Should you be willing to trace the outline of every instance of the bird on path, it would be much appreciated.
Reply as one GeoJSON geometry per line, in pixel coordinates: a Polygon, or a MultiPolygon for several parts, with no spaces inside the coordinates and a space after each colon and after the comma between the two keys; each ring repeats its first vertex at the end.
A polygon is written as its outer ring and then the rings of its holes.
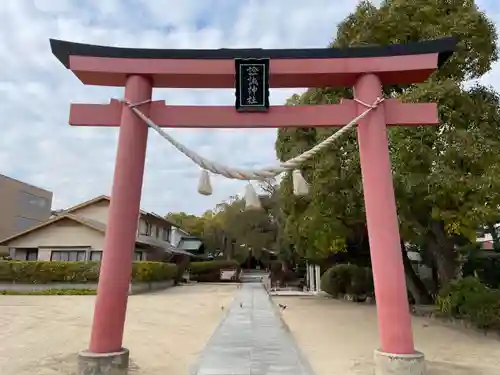
{"type": "Polygon", "coordinates": [[[282,311],[286,309],[287,307],[287,305],[279,304],[278,305],[282,311]]]}

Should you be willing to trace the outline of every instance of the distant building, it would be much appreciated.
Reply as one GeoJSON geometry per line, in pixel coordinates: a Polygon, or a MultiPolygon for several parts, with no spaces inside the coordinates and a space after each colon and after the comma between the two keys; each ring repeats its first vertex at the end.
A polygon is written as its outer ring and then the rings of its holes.
{"type": "MultiPolygon", "coordinates": [[[[483,229],[482,229],[477,232],[477,236],[476,240],[477,242],[483,250],[493,250],[494,247],[492,235],[487,230],[483,229]]],[[[494,226],[499,236],[500,236],[500,223],[498,223],[494,225],[494,226]]]]}
{"type": "Polygon", "coordinates": [[[190,236],[185,232],[184,232],[179,241],[177,245],[180,249],[184,250],[193,254],[199,255],[203,255],[205,252],[205,247],[203,241],[199,238],[195,236],[190,236]]]}
{"type": "Polygon", "coordinates": [[[4,239],[18,233],[34,227],[50,219],[53,193],[51,192],[0,174],[0,240],[4,239]]]}
{"type": "MultiPolygon", "coordinates": [[[[1,241],[0,246],[6,248],[11,258],[16,260],[63,261],[100,261],[103,255],[105,234],[107,226],[108,213],[110,198],[103,195],[64,210],[53,213],[51,219],[29,229],[17,233],[1,241]]],[[[174,242],[178,242],[178,238],[172,239],[173,235],[182,231],[165,218],[156,214],[140,210],[133,258],[137,261],[150,261],[173,260],[179,257],[196,257],[196,255],[175,246],[174,242]]]]}

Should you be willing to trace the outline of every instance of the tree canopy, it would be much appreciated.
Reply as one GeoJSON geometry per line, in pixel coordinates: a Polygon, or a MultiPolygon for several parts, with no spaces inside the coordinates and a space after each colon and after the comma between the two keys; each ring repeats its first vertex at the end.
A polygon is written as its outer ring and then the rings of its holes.
{"type": "MultiPolygon", "coordinates": [[[[408,242],[436,272],[439,283],[445,283],[454,278],[458,263],[458,247],[475,241],[476,231],[480,228],[492,228],[499,219],[500,193],[500,141],[497,128],[500,121],[500,98],[494,89],[469,80],[481,78],[498,58],[497,37],[494,25],[472,0],[385,0],[377,7],[364,0],[339,25],[330,47],[347,47],[401,43],[456,36],[459,44],[454,55],[424,83],[383,87],[385,95],[406,102],[434,102],[438,104],[440,124],[435,126],[390,127],[389,137],[396,197],[403,243],[408,242]]],[[[242,244],[257,251],[264,248],[276,250],[284,260],[298,256],[313,259],[344,255],[369,263],[369,251],[358,149],[356,134],[352,132],[302,166],[302,172],[311,185],[310,194],[304,197],[293,196],[291,175],[285,175],[280,184],[270,182],[264,186],[264,211],[245,211],[243,201],[235,196],[199,217],[182,213],[172,213],[166,216],[191,233],[202,237],[210,249],[234,256],[242,244]]],[[[325,128],[278,129],[275,149],[278,158],[283,161],[301,154],[332,134],[336,130],[325,128]]],[[[286,105],[306,105],[338,103],[343,98],[352,98],[352,88],[311,89],[300,95],[292,95],[286,105]]],[[[412,270],[408,258],[404,258],[409,287],[414,295],[423,289],[412,270]]]]}
{"type": "Polygon", "coordinates": [[[277,224],[273,215],[274,211],[272,193],[260,196],[264,203],[264,210],[245,210],[245,201],[238,197],[231,197],[226,201],[217,205],[214,210],[207,211],[201,216],[190,215],[183,212],[166,214],[166,218],[177,224],[191,234],[202,238],[209,251],[215,254],[223,252],[227,257],[240,257],[244,251],[252,250],[253,255],[258,258],[262,255],[262,250],[274,250],[277,236],[277,224]]]}
{"type": "MultiPolygon", "coordinates": [[[[458,38],[458,48],[452,58],[425,83],[406,86],[384,87],[386,95],[408,102],[438,102],[440,126],[402,127],[391,128],[389,134],[394,177],[400,221],[404,240],[417,243],[429,252],[438,269],[442,282],[454,277],[457,257],[456,245],[472,240],[479,226],[498,216],[500,178],[498,172],[500,142],[497,129],[500,104],[498,95],[492,88],[466,82],[467,80],[480,77],[491,69],[492,63],[497,60],[496,33],[493,23],[477,7],[474,1],[424,0],[385,0],[378,8],[366,1],[359,4],[354,11],[339,24],[331,47],[341,47],[367,45],[383,45],[438,38],[452,35],[458,38]]],[[[313,257],[351,249],[357,244],[366,242],[365,217],[357,142],[352,133],[305,165],[304,173],[311,184],[311,195],[305,199],[292,196],[290,178],[284,178],[281,189],[284,209],[287,217],[284,231],[304,255],[313,257]]],[[[279,129],[276,143],[276,151],[280,160],[286,160],[310,148],[331,134],[334,129],[279,129]]],[[[309,90],[301,96],[296,95],[289,99],[288,105],[336,103],[343,97],[353,97],[350,88],[326,88],[309,90]]]]}

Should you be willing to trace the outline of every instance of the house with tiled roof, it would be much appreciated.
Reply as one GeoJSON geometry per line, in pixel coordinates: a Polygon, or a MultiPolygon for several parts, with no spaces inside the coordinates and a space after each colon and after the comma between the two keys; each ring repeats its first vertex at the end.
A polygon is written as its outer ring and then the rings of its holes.
{"type": "MultiPolygon", "coordinates": [[[[110,199],[108,196],[103,195],[66,209],[53,212],[50,219],[24,231],[20,232],[5,239],[0,242],[0,247],[7,251],[12,259],[18,260],[69,261],[100,261],[103,255],[104,243],[110,199]]],[[[193,257],[192,253],[176,247],[183,236],[189,236],[186,232],[161,216],[154,213],[141,210],[138,219],[138,227],[134,252],[134,260],[169,260],[177,255],[193,257]]]]}

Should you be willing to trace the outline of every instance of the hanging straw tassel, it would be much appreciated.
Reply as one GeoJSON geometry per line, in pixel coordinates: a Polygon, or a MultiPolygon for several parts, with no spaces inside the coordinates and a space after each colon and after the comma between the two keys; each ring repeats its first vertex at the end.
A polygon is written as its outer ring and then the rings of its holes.
{"type": "Polygon", "coordinates": [[[212,189],[209,174],[207,170],[202,170],[200,176],[198,187],[198,193],[202,195],[208,196],[212,194],[212,189]]]}
{"type": "Polygon", "coordinates": [[[308,194],[309,192],[309,185],[302,175],[300,170],[296,169],[298,170],[293,170],[292,174],[293,184],[293,189],[294,195],[299,196],[304,196],[308,194]]]}
{"type": "Polygon", "coordinates": [[[247,186],[245,188],[245,209],[248,210],[258,210],[262,208],[259,197],[258,196],[252,184],[249,182],[247,186]]]}

